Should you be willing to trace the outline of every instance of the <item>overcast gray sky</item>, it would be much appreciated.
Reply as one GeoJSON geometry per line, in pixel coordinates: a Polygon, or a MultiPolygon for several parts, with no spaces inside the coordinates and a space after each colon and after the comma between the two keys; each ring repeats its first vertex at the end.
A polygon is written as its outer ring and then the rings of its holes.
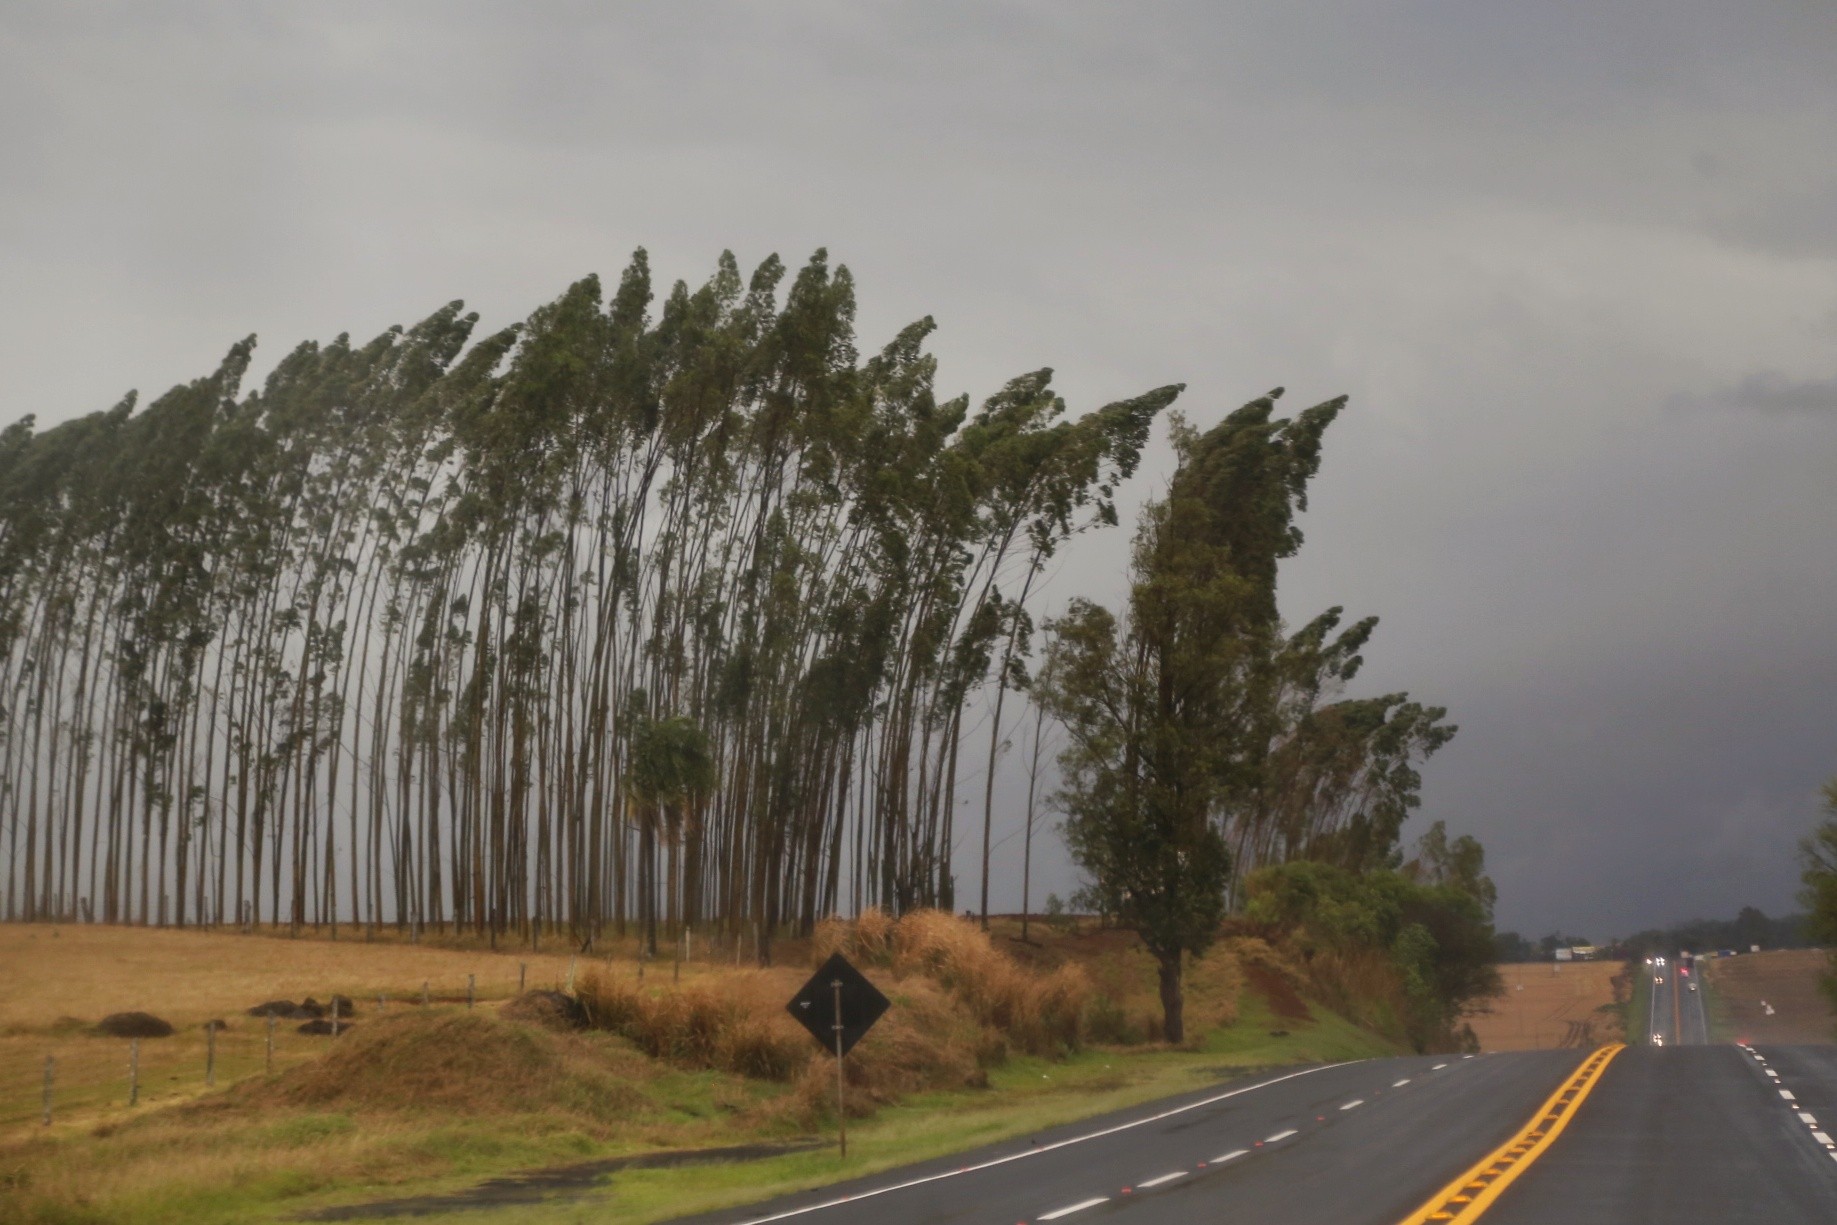
{"type": "MultiPolygon", "coordinates": [[[[1011,374],[1050,364],[1076,410],[1178,379],[1186,413],[1204,421],[1279,383],[1295,407],[1347,392],[1352,409],[1333,430],[1283,604],[1298,620],[1333,602],[1384,618],[1360,689],[1401,689],[1449,706],[1462,734],[1428,769],[1424,814],[1482,837],[1501,890],[1501,926],[1595,936],[1756,905],[1775,913],[1793,905],[1792,843],[1816,822],[1816,787],[1837,768],[1837,10],[1823,0],[1722,3],[1479,2],[1045,3],[69,5],[4,2],[0,27],[0,418],[55,422],[210,371],[231,341],[256,331],[268,363],[301,339],[374,334],[461,296],[495,325],[520,317],[587,271],[613,276],[641,244],[662,276],[700,281],[727,247],[748,267],[774,250],[794,264],[824,245],[859,278],[863,345],[932,313],[944,391],[985,395],[1011,374]]],[[[1052,590],[1115,596],[1122,534],[1078,549],[1052,590]]],[[[1150,493],[1171,465],[1159,442],[1134,494],[1150,493]]],[[[1040,891],[1070,882],[1062,854],[1048,854],[1040,891]]],[[[1008,839],[995,869],[1017,869],[1019,839],[1008,839]]]]}

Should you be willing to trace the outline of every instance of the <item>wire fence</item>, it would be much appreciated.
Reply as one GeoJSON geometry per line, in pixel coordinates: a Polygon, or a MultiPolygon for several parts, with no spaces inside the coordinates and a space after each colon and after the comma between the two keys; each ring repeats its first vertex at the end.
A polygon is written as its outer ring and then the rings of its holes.
{"type": "MultiPolygon", "coordinates": [[[[68,1018],[42,1028],[15,1026],[0,1034],[0,1132],[104,1118],[118,1111],[172,1104],[255,1077],[277,1073],[328,1052],[335,1041],[378,1017],[409,1010],[463,1009],[497,1005],[530,987],[529,964],[519,962],[513,976],[492,975],[484,984],[475,972],[460,982],[427,979],[388,990],[329,990],[322,999],[313,999],[324,1015],[254,1016],[243,1013],[175,1024],[171,1036],[133,1039],[102,1034],[93,1024],[68,1018]]],[[[252,999],[251,1008],[270,1002],[252,999]]]]}

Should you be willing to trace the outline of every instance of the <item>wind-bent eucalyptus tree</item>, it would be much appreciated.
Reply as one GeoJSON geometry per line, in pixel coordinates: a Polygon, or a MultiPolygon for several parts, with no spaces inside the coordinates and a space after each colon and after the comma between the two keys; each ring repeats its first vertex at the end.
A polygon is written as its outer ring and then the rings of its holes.
{"type": "Polygon", "coordinates": [[[257,392],[240,391],[254,342],[237,344],[218,370],[135,411],[134,402],[39,433],[29,419],[0,433],[0,813],[7,915],[182,923],[462,925],[488,937],[591,939],[609,924],[708,924],[768,955],[772,933],[840,909],[953,904],[950,864],[966,703],[992,692],[998,744],[1007,690],[1024,686],[1037,576],[1069,535],[1116,519],[1111,500],[1176,386],[1069,419],[1044,370],[1018,377],[973,412],[967,399],[937,400],[925,318],[864,360],[855,347],[853,278],[820,251],[793,276],[773,257],[746,278],[728,254],[705,285],[656,295],[642,250],[608,300],[590,276],[516,326],[478,340],[459,303],[356,347],[346,337],[289,352],[257,392]],[[705,741],[707,778],[660,790],[644,763],[663,727],[694,728],[705,741]]]}

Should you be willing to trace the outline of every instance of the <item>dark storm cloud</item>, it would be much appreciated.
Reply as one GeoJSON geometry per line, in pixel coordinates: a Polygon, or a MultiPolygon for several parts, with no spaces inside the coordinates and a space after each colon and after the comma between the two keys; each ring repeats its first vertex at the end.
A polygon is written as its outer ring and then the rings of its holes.
{"type": "Polygon", "coordinates": [[[1768,413],[1821,415],[1837,418],[1837,378],[1802,380],[1789,378],[1777,372],[1757,372],[1746,375],[1727,389],[1705,396],[1680,396],[1677,402],[1686,407],[1731,407],[1768,413]]]}
{"type": "MultiPolygon", "coordinates": [[[[1382,0],[1263,5],[847,4],[766,5],[23,5],[0,11],[0,329],[0,416],[58,420],[199,374],[251,329],[267,363],[299,339],[377,332],[463,295],[494,325],[519,316],[588,270],[610,275],[642,243],[663,276],[700,279],[724,246],[746,262],[828,246],[861,280],[863,347],[930,312],[946,390],[985,394],[1013,373],[1051,363],[1076,408],[1178,379],[1202,421],[1279,382],[1296,406],[1345,392],[1353,406],[1332,434],[1283,603],[1297,619],[1331,603],[1384,617],[1360,690],[1403,688],[1450,707],[1463,733],[1429,768],[1425,808],[1493,848],[1507,926],[1604,933],[1742,905],[1789,906],[1792,840],[1815,820],[1815,786],[1836,771],[1837,415],[1828,409],[1837,315],[1836,9],[1815,3],[1487,4],[1382,0]]],[[[1050,593],[1117,598],[1124,532],[1071,549],[1050,593]]],[[[1002,782],[997,879],[1019,870],[1017,747],[1002,782]]],[[[1036,846],[1042,893],[1072,884],[1061,853],[1036,846]]],[[[1138,500],[1167,475],[1161,447],[1129,493],[1138,500]]],[[[959,880],[979,870],[966,836],[959,880]]]]}

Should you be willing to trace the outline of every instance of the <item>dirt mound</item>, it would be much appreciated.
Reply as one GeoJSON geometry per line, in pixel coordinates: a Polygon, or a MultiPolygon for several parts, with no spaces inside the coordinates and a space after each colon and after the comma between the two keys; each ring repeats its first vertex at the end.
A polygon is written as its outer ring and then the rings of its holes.
{"type": "Polygon", "coordinates": [[[378,1017],[337,1040],[324,1057],[295,1067],[270,1082],[248,1082],[244,1102],[261,1110],[277,1105],[382,1110],[446,1111],[465,1114],[540,1113],[572,1116],[586,1123],[607,1123],[630,1114],[644,1099],[640,1085],[653,1075],[649,1062],[617,1039],[602,1035],[559,1035],[531,1026],[505,1024],[479,1012],[430,1016],[418,1012],[378,1017]]]}
{"type": "Polygon", "coordinates": [[[94,1031],[99,1035],[126,1038],[159,1038],[171,1036],[174,1032],[173,1026],[164,1020],[146,1012],[130,1011],[107,1015],[97,1024],[94,1031]]]}
{"type": "Polygon", "coordinates": [[[282,1019],[287,1019],[312,1015],[301,1010],[300,1006],[291,1000],[271,1000],[247,1009],[245,1014],[251,1017],[266,1017],[271,1016],[282,1019]]]}
{"type": "Polygon", "coordinates": [[[306,1035],[331,1035],[335,1032],[341,1034],[349,1033],[355,1028],[352,1023],[340,1020],[335,1029],[333,1020],[325,1018],[315,1018],[297,1026],[297,1032],[306,1035]]]}
{"type": "Polygon", "coordinates": [[[580,1001],[560,991],[536,990],[515,997],[499,1008],[499,1016],[507,1020],[533,1023],[555,1031],[568,1031],[585,1029],[588,1023],[587,1011],[580,1001]]]}

